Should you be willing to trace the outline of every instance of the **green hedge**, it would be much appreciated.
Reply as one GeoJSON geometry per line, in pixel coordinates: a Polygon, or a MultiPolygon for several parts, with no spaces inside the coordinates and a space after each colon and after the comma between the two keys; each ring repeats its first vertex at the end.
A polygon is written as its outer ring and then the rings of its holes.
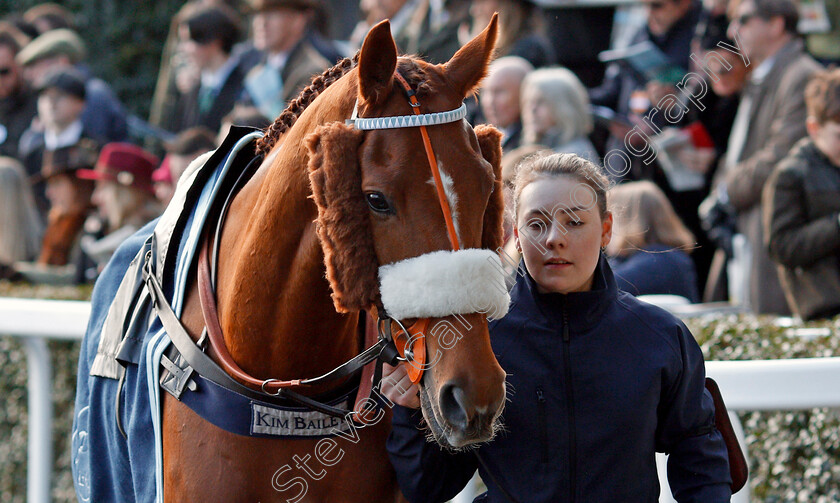
{"type": "MultiPolygon", "coordinates": [[[[773,413],[761,412],[745,413],[740,416],[746,432],[751,464],[752,490],[756,500],[768,503],[791,502],[819,503],[840,501],[840,412],[820,409],[809,411],[773,413]]],[[[721,318],[692,319],[688,324],[700,343],[707,359],[721,360],[768,359],[840,355],[840,317],[832,322],[808,323],[804,327],[827,329],[827,335],[809,339],[788,334],[789,328],[776,325],[774,319],[748,316],[730,316],[721,318]]],[[[26,490],[26,355],[21,343],[11,337],[0,337],[0,395],[5,397],[5,406],[0,409],[0,500],[7,502],[24,502],[26,490]]],[[[55,461],[55,477],[53,481],[53,497],[56,502],[75,501],[71,476],[69,443],[79,343],[50,342],[54,371],[54,402],[56,419],[54,435],[55,461]]],[[[34,287],[15,285],[0,281],[0,296],[76,299],[89,299],[90,289],[34,287]]]]}
{"type": "MultiPolygon", "coordinates": [[[[815,409],[806,411],[784,412],[752,412],[739,414],[747,436],[753,493],[756,500],[767,503],[790,502],[826,503],[840,501],[840,410],[815,409]]],[[[792,327],[780,326],[774,318],[747,316],[729,316],[724,318],[712,319],[707,318],[691,320],[688,324],[700,343],[707,360],[744,360],[840,356],[840,317],[830,321],[814,322],[792,327]],[[795,335],[797,328],[823,328],[826,334],[812,338],[795,335]]]]}

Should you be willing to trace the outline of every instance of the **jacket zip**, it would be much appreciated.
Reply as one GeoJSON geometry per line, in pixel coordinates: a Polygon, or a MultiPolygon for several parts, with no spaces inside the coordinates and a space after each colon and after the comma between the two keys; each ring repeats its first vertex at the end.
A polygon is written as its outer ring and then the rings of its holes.
{"type": "Polygon", "coordinates": [[[542,457],[542,462],[546,464],[549,462],[548,442],[547,435],[546,401],[543,388],[539,385],[536,390],[538,405],[538,410],[539,428],[542,457]]]}
{"type": "Polygon", "coordinates": [[[570,351],[570,334],[567,308],[564,302],[562,310],[564,353],[565,385],[567,405],[569,436],[569,462],[570,484],[570,502],[576,501],[576,435],[574,398],[572,382],[572,377],[570,351]]]}

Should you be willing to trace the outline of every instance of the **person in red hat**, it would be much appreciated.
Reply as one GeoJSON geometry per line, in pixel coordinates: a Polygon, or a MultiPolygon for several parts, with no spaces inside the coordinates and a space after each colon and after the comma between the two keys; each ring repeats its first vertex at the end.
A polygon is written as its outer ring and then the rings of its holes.
{"type": "MultiPolygon", "coordinates": [[[[92,196],[92,201],[104,226],[101,233],[105,236],[98,239],[93,235],[84,235],[81,244],[83,250],[96,264],[97,273],[105,265],[115,250],[124,240],[161,213],[161,208],[155,197],[152,177],[152,173],[159,164],[158,158],[138,146],[127,143],[110,143],[103,147],[93,170],[80,170],[75,173],[78,178],[96,180],[96,187],[92,196]]],[[[96,276],[88,273],[89,280],[96,276]]]]}

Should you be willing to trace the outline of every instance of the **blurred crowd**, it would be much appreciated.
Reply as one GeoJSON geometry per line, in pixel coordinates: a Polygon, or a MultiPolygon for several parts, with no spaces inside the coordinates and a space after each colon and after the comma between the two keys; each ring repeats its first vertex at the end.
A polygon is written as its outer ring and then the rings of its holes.
{"type": "Polygon", "coordinates": [[[496,57],[475,99],[468,100],[470,122],[493,124],[503,132],[503,176],[508,187],[521,160],[542,150],[573,153],[601,164],[611,181],[610,204],[616,219],[615,236],[608,250],[622,288],[637,295],[670,294],[695,302],[731,301],[752,312],[818,318],[840,314],[840,70],[830,69],[840,58],[840,0],[648,0],[616,3],[509,0],[362,0],[358,3],[323,0],[195,0],[185,3],[171,21],[148,119],[140,122],[146,138],[130,134],[132,117],[108,84],[90,73],[86,46],[70,11],[52,2],[5,15],[0,25],[0,200],[0,273],[7,277],[50,282],[91,282],[123,239],[161,213],[189,162],[217,146],[232,124],[265,128],[316,75],[356,52],[371,25],[388,18],[400,52],[419,54],[434,63],[445,62],[499,12],[500,28],[496,57]]]}

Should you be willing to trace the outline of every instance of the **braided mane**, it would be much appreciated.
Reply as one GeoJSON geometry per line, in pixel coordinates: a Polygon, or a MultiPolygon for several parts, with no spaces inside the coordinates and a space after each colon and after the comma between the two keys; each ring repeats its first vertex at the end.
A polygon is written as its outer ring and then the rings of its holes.
{"type": "Polygon", "coordinates": [[[267,130],[265,135],[257,143],[255,152],[259,155],[266,155],[275,144],[280,135],[290,129],[302,113],[317,97],[320,93],[355,67],[358,62],[358,53],[352,58],[345,58],[341,60],[334,66],[313,79],[309,86],[303,89],[297,98],[291,101],[287,107],[267,130]]]}

